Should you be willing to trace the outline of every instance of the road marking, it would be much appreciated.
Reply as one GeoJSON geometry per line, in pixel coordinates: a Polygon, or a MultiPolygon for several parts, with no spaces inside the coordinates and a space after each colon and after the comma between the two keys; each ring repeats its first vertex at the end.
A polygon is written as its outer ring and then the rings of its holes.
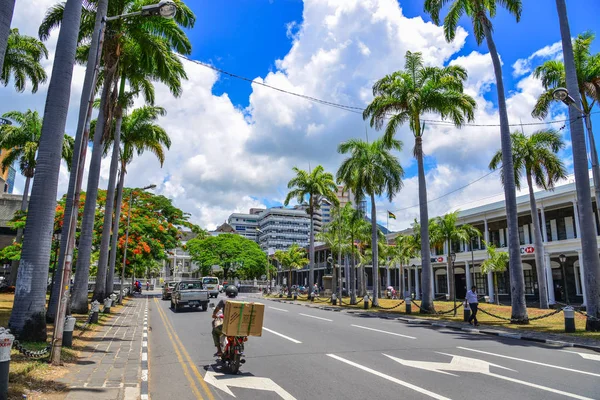
{"type": "Polygon", "coordinates": [[[584,358],[585,359],[596,361],[600,361],[600,355],[586,353],[582,353],[574,351],[566,350],[561,350],[561,351],[570,353],[577,354],[584,358]]]}
{"type": "Polygon", "coordinates": [[[175,351],[176,355],[186,377],[197,400],[198,399],[203,399],[203,398],[199,391],[193,378],[190,374],[187,366],[184,361],[181,353],[170,331],[166,317],[163,313],[158,302],[155,297],[155,302],[157,306],[157,310],[159,313],[159,315],[163,321],[167,334],[175,351]]]}
{"type": "Polygon", "coordinates": [[[568,368],[549,364],[539,362],[530,360],[523,359],[494,353],[458,346],[457,348],[464,350],[480,353],[513,360],[548,367],[577,373],[599,377],[600,377],[600,374],[568,368]]]}
{"type": "Polygon", "coordinates": [[[236,397],[228,387],[234,387],[259,390],[270,391],[274,392],[280,396],[283,400],[296,400],[294,397],[270,379],[266,378],[252,376],[234,375],[226,375],[216,372],[210,368],[206,373],[204,378],[206,382],[212,385],[233,397],[236,397]]]}
{"type": "Polygon", "coordinates": [[[274,331],[263,326],[263,328],[261,329],[266,330],[266,331],[281,337],[290,341],[297,344],[301,344],[302,342],[284,335],[280,333],[274,331]]]}
{"type": "Polygon", "coordinates": [[[142,354],[142,361],[146,361],[148,360],[148,356],[146,352],[145,352],[143,353],[142,354]]]}
{"type": "Polygon", "coordinates": [[[391,335],[398,336],[411,339],[416,339],[416,337],[414,337],[397,333],[381,330],[363,326],[357,325],[352,324],[351,326],[367,330],[383,333],[391,335]]]}
{"type": "Polygon", "coordinates": [[[489,367],[492,366],[516,372],[517,371],[481,360],[439,352],[437,353],[453,357],[450,363],[418,361],[405,360],[385,354],[384,355],[393,360],[405,366],[447,374],[447,373],[440,370],[451,371],[457,371],[475,373],[493,377],[546,391],[581,400],[592,400],[590,398],[567,392],[525,381],[500,375],[490,372],[489,367]]]}
{"type": "Polygon", "coordinates": [[[398,379],[380,372],[345,359],[336,355],[332,354],[327,354],[327,356],[355,367],[364,371],[380,377],[397,384],[408,388],[416,391],[420,393],[439,400],[451,400],[448,398],[443,396],[427,390],[407,382],[398,379]]]}
{"type": "Polygon", "coordinates": [[[198,381],[201,385],[207,396],[209,400],[214,400],[214,397],[211,392],[208,386],[201,375],[196,366],[196,365],[191,358],[185,347],[181,341],[174,328],[164,313],[164,310],[161,310],[165,316],[166,322],[169,326],[177,343],[180,347],[182,353],[186,359],[193,373],[196,377],[198,381]]]}
{"type": "Polygon", "coordinates": [[[326,321],[333,322],[333,320],[316,316],[306,314],[302,313],[299,313],[299,315],[312,318],[326,321]]]}
{"type": "Polygon", "coordinates": [[[282,309],[274,307],[269,306],[270,309],[273,309],[279,311],[285,312],[289,312],[289,310],[282,309]]]}

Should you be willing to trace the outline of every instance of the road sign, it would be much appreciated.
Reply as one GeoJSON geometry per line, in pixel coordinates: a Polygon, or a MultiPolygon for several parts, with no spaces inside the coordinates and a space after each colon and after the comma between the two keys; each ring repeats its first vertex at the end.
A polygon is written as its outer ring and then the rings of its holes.
{"type": "Polygon", "coordinates": [[[233,397],[237,397],[231,391],[228,387],[234,387],[258,390],[271,391],[277,393],[283,400],[296,400],[294,397],[274,382],[271,379],[246,375],[227,375],[208,370],[204,378],[205,382],[217,388],[233,397]]]}

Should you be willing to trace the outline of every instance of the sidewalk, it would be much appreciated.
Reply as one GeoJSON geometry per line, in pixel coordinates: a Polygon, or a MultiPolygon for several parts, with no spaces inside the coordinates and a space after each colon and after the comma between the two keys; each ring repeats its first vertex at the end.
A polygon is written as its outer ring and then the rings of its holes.
{"type": "Polygon", "coordinates": [[[140,399],[142,372],[141,366],[144,319],[147,308],[147,296],[135,297],[129,300],[121,310],[105,323],[100,325],[93,336],[79,339],[87,342],[78,360],[66,375],[56,380],[68,386],[67,400],[104,400],[108,399],[123,400],[135,400],[140,399]]]}

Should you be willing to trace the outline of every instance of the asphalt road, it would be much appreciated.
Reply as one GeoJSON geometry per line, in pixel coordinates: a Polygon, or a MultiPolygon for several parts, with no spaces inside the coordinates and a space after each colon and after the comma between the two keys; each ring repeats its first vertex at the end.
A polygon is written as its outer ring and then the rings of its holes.
{"type": "Polygon", "coordinates": [[[395,321],[363,317],[259,299],[266,305],[263,336],[250,338],[246,345],[246,362],[237,376],[223,374],[215,360],[211,332],[211,311],[185,311],[176,314],[169,309],[169,302],[151,298],[149,316],[149,387],[151,399],[286,399],[290,400],[341,399],[351,400],[404,398],[409,399],[565,399],[600,399],[600,354],[580,349],[552,347],[511,339],[410,325],[395,321]]]}

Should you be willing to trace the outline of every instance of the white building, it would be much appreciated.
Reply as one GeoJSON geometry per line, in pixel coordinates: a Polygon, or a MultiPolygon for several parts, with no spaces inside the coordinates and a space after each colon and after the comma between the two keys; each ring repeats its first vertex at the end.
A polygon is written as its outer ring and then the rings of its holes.
{"type": "Polygon", "coordinates": [[[302,247],[307,246],[309,241],[310,223],[310,218],[304,209],[291,209],[280,207],[265,210],[259,214],[259,233],[258,242],[261,248],[266,252],[270,248],[277,250],[285,250],[295,243],[302,247]]]}
{"type": "MultiPolygon", "coordinates": [[[[189,253],[182,247],[179,247],[169,251],[167,260],[163,260],[163,269],[161,273],[161,278],[166,281],[171,280],[179,280],[182,278],[186,278],[190,277],[197,272],[199,267],[192,261],[189,253]]],[[[182,231],[181,245],[184,246],[190,240],[197,236],[194,232],[182,231]]]]}
{"type": "MultiPolygon", "coordinates": [[[[538,297],[538,290],[535,252],[543,251],[545,263],[543,269],[549,289],[549,299],[552,304],[556,301],[565,302],[567,293],[571,303],[582,303],[585,290],[583,271],[577,201],[574,182],[555,187],[555,191],[541,191],[535,193],[542,231],[544,249],[536,249],[533,243],[532,225],[528,195],[517,196],[519,235],[526,295],[528,301],[534,302],[538,297]],[[559,258],[561,254],[566,256],[565,268],[566,278],[563,274],[559,258]]],[[[482,238],[473,241],[472,246],[467,243],[453,243],[450,252],[456,252],[455,270],[454,269],[457,298],[463,298],[467,288],[473,284],[477,286],[479,293],[494,296],[494,292],[492,277],[481,273],[480,265],[487,257],[484,240],[505,251],[508,242],[506,213],[504,201],[498,201],[458,212],[460,224],[469,224],[479,229],[482,233],[482,238]]],[[[434,293],[438,295],[447,293],[448,287],[446,264],[448,249],[444,247],[431,251],[431,259],[434,272],[434,293]]],[[[421,258],[412,260],[403,277],[405,286],[417,294],[421,289],[421,258]]],[[[498,293],[501,299],[509,300],[510,294],[510,287],[509,270],[498,276],[498,293]]],[[[595,200],[593,204],[596,229],[598,235],[598,212],[595,200]]],[[[412,234],[411,229],[396,233],[387,236],[392,239],[399,234],[412,234]]],[[[396,277],[394,284],[398,282],[396,277]]]]}
{"type": "Polygon", "coordinates": [[[258,242],[258,236],[259,216],[265,209],[252,208],[248,214],[242,213],[234,213],[229,216],[228,220],[228,224],[234,228],[235,232],[244,237],[253,241],[258,242]]]}

